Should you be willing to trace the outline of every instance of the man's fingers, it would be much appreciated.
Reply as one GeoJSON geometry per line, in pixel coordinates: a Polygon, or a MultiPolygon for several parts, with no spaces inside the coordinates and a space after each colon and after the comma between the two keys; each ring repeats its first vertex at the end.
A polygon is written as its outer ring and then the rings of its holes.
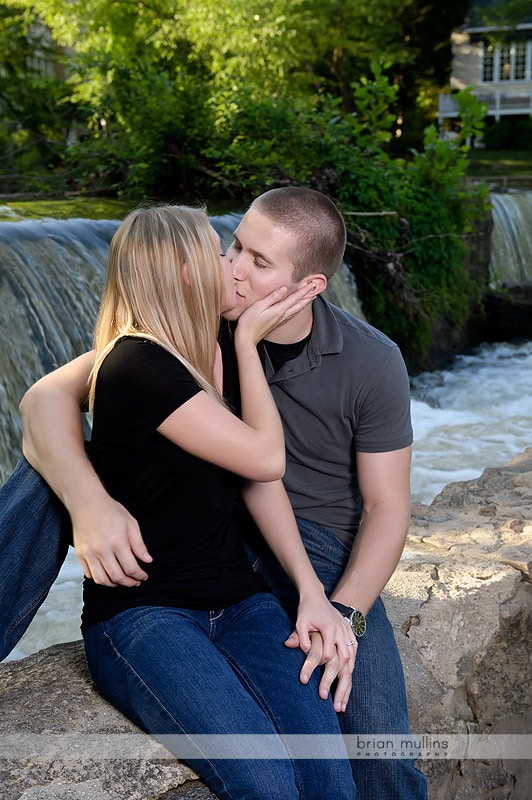
{"type": "Polygon", "coordinates": [[[116,553],[114,560],[103,563],[109,575],[114,581],[123,585],[132,585],[123,581],[127,579],[137,582],[146,580],[148,576],[139,564],[133,553],[129,550],[121,550],[116,553]]]}
{"type": "Polygon", "coordinates": [[[322,664],[322,643],[321,636],[310,636],[311,641],[310,648],[307,653],[306,659],[300,672],[300,681],[305,684],[309,681],[312,674],[316,668],[322,664]]]}
{"type": "Polygon", "coordinates": [[[133,556],[126,560],[126,565],[123,567],[112,552],[108,552],[105,556],[93,554],[84,556],[78,556],[85,576],[91,579],[97,584],[111,587],[119,585],[129,587],[138,586],[142,580],[147,579],[147,574],[139,566],[133,556]]]}
{"type": "Polygon", "coordinates": [[[286,641],[285,640],[284,645],[290,648],[299,648],[299,636],[297,632],[298,631],[293,631],[286,641]]]}
{"type": "Polygon", "coordinates": [[[138,585],[147,578],[147,574],[139,566],[134,558],[129,553],[122,563],[119,556],[111,556],[102,563],[102,567],[113,585],[120,585],[129,587],[138,585]]]}
{"type": "Polygon", "coordinates": [[[95,583],[106,586],[117,586],[134,587],[149,577],[140,562],[149,563],[153,560],[146,547],[137,522],[121,504],[111,500],[109,504],[103,504],[92,510],[91,516],[84,515],[75,521],[73,528],[75,550],[86,577],[91,578],[95,583]]]}
{"type": "Polygon", "coordinates": [[[137,558],[145,563],[151,563],[153,560],[152,556],[150,555],[139,531],[138,536],[134,537],[130,537],[131,548],[133,553],[137,558]]]}
{"type": "MultiPolygon", "coordinates": [[[[143,539],[137,520],[130,515],[129,516],[127,527],[127,543],[132,553],[136,558],[145,563],[151,563],[153,559],[149,552],[143,539]]],[[[134,571],[139,567],[135,559],[131,559],[131,565],[128,560],[128,567],[131,568],[133,562],[135,562],[134,571]]],[[[126,567],[123,558],[119,558],[127,574],[133,574],[126,567]]],[[[118,548],[115,552],[119,553],[118,548]]]]}

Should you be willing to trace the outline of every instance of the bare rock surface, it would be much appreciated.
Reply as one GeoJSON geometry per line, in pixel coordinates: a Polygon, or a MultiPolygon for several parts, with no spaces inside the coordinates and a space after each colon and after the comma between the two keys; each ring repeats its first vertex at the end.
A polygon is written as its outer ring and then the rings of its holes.
{"type": "MultiPolygon", "coordinates": [[[[432,737],[460,734],[532,734],[532,447],[504,467],[486,469],[479,479],[448,485],[430,506],[414,504],[409,535],[403,558],[384,595],[404,662],[413,734],[432,737]]],[[[97,694],[88,673],[80,641],[52,647],[23,660],[0,664],[0,800],[215,800],[193,772],[170,755],[164,747],[145,735],[97,694]]],[[[532,750],[529,758],[494,758],[423,759],[418,762],[429,778],[431,800],[529,800],[532,777],[532,750]]]]}
{"type": "MultiPolygon", "coordinates": [[[[414,503],[407,545],[399,567],[386,588],[385,601],[396,634],[406,674],[412,730],[417,733],[495,735],[532,734],[532,447],[503,467],[486,469],[478,479],[448,485],[430,506],[414,503]]],[[[448,800],[452,798],[527,800],[531,797],[532,767],[532,740],[528,759],[497,758],[482,762],[472,759],[449,762],[422,760],[420,766],[429,775],[431,800],[448,800]]]]}

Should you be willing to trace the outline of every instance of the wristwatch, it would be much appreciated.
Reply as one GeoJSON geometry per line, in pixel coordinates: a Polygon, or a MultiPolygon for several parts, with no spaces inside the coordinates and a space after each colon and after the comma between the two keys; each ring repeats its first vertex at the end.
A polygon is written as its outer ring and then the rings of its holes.
{"type": "Polygon", "coordinates": [[[334,601],[330,601],[332,606],[336,608],[349,622],[355,636],[359,638],[363,636],[366,630],[366,619],[362,612],[354,608],[334,601]]]}

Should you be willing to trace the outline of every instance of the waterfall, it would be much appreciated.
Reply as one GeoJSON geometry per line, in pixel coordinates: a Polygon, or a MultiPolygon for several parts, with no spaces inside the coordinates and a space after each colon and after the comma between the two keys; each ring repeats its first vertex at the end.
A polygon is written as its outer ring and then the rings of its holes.
{"type": "MultiPolygon", "coordinates": [[[[33,220],[0,222],[0,305],[2,324],[0,350],[0,484],[6,479],[20,454],[22,433],[18,405],[25,390],[41,376],[89,349],[103,284],[109,243],[120,222],[116,220],[62,219],[33,220]]],[[[332,281],[328,294],[329,299],[354,314],[362,316],[357,300],[354,279],[345,266],[332,281]]],[[[210,218],[226,247],[229,243],[241,217],[239,213],[210,218]]]]}
{"type": "Polygon", "coordinates": [[[118,222],[71,219],[10,222],[0,223],[0,306],[2,318],[2,334],[0,348],[0,482],[6,478],[19,455],[21,444],[21,428],[18,405],[24,391],[39,377],[90,348],[92,328],[96,317],[98,300],[103,284],[107,248],[118,222]]]}
{"type": "Polygon", "coordinates": [[[504,284],[522,284],[532,282],[532,191],[491,194],[494,225],[491,242],[491,255],[490,272],[493,283],[497,286],[504,284]]]}

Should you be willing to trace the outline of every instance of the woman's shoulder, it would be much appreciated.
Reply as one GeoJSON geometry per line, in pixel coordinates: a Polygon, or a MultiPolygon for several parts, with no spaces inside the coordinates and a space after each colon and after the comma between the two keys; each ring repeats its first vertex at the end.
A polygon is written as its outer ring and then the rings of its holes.
{"type": "Polygon", "coordinates": [[[176,367],[185,370],[186,368],[179,359],[161,344],[156,341],[146,337],[131,335],[125,335],[118,339],[109,354],[115,362],[133,360],[136,365],[139,359],[144,362],[156,363],[160,361],[174,363],[176,367]]]}
{"type": "Polygon", "coordinates": [[[150,383],[158,378],[166,382],[169,378],[186,382],[194,380],[189,371],[179,358],[160,344],[153,340],[139,336],[132,336],[128,335],[120,338],[102,364],[103,374],[112,374],[116,380],[148,381],[150,383]]]}
{"type": "Polygon", "coordinates": [[[159,422],[176,408],[201,390],[187,368],[180,360],[161,345],[149,339],[133,336],[127,336],[120,339],[101,365],[97,383],[97,398],[108,397],[116,404],[125,398],[131,403],[131,398],[135,398],[135,408],[139,408],[151,418],[155,414],[159,422]]]}

